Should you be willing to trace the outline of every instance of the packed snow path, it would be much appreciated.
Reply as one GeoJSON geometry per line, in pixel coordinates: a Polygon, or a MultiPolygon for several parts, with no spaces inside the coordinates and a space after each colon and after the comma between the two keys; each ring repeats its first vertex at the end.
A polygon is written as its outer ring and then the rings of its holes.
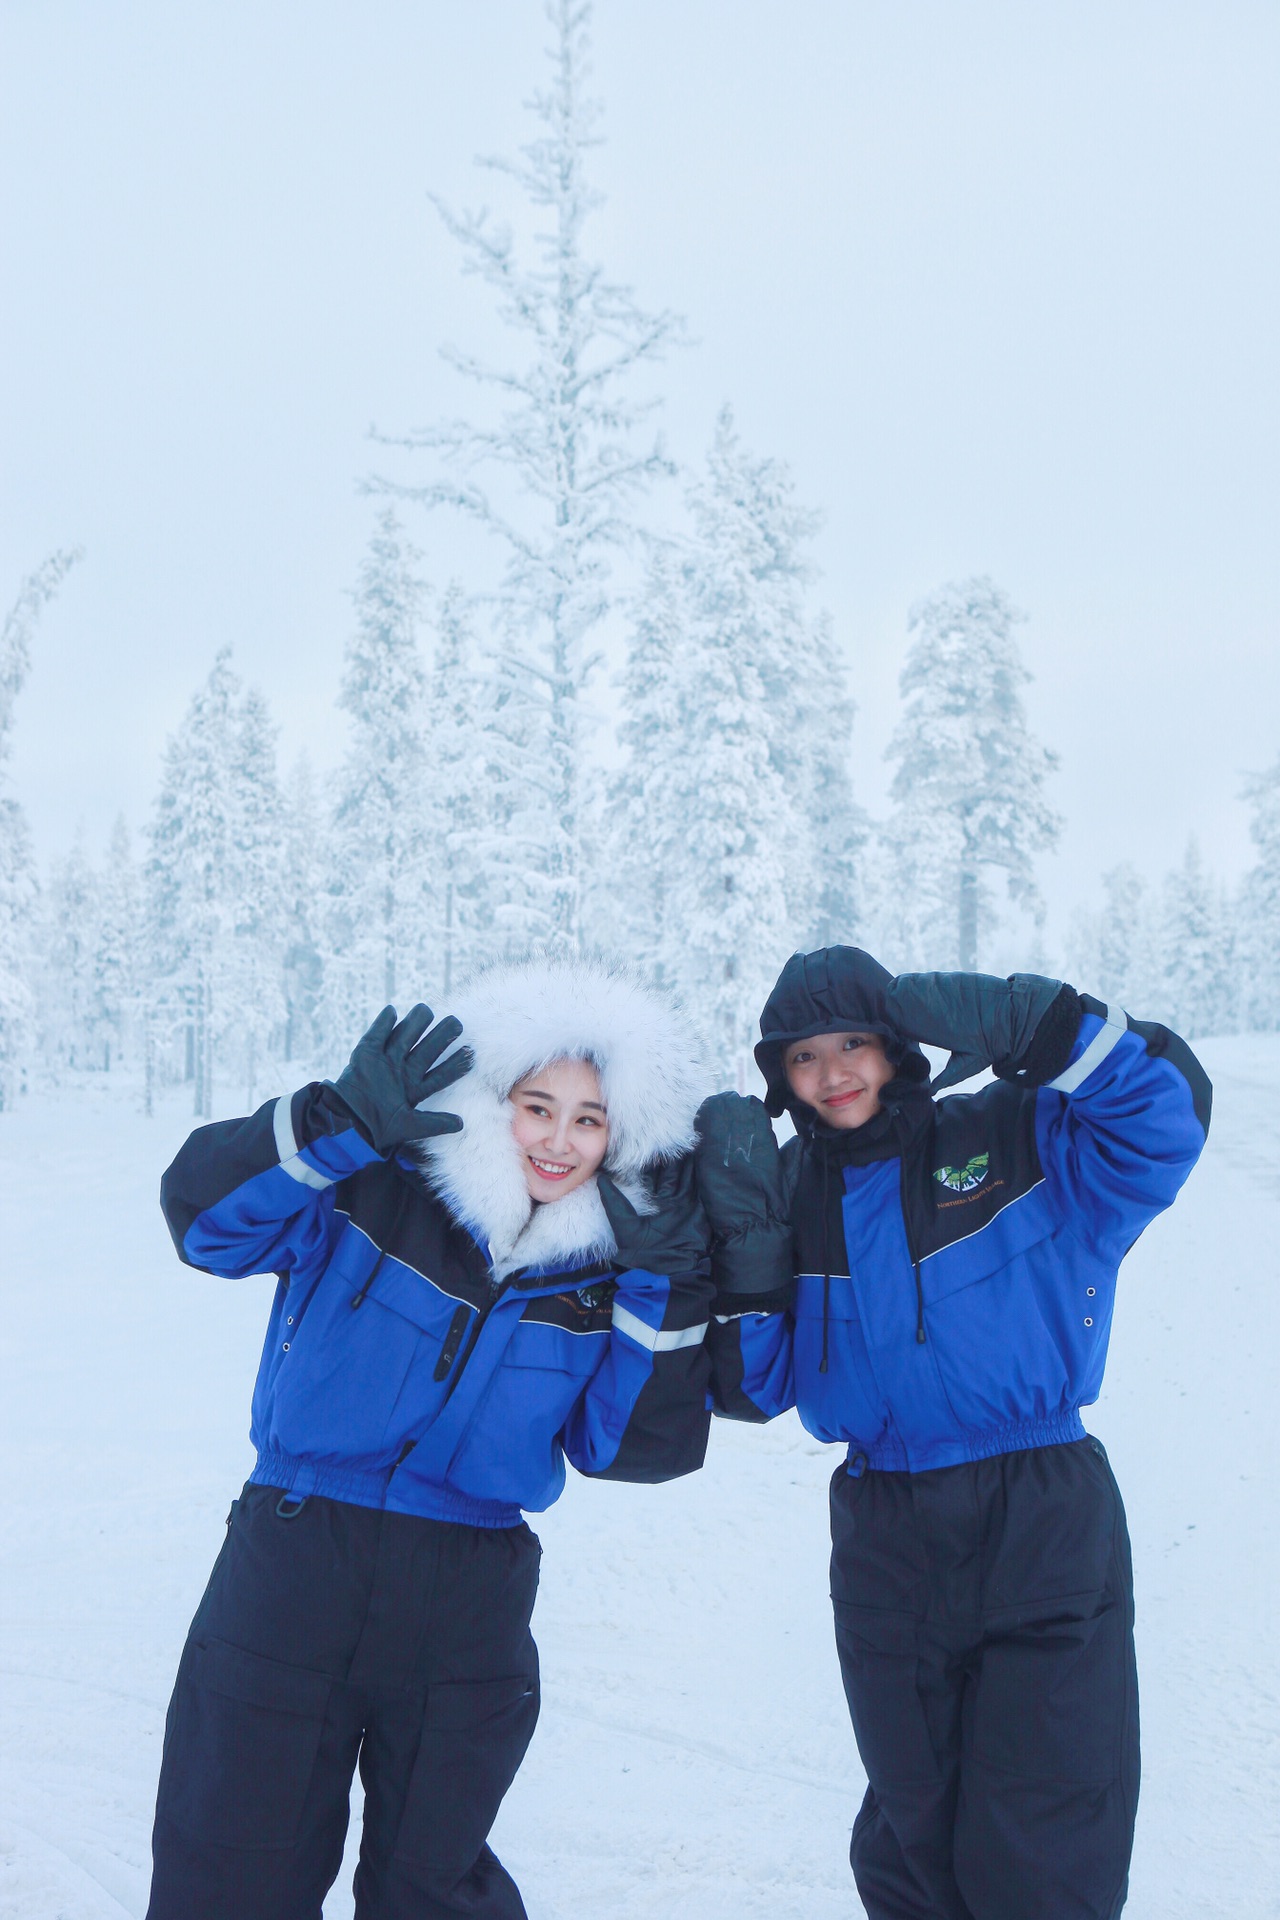
{"type": "MultiPolygon", "coordinates": [[[[0,1915],[5,1920],[117,1920],[145,1912],[150,1817],[166,1702],[180,1646],[247,1465],[247,1407],[271,1282],[215,1283],[177,1265],[155,1205],[158,1174],[191,1122],[177,1102],[151,1123],[98,1089],[83,1096],[28,1101],[0,1119],[0,1369],[0,1915]]],[[[665,1490],[571,1484],[559,1507],[536,1521],[546,1551],[536,1627],[545,1678],[542,1723],[494,1838],[539,1920],[850,1920],[859,1913],[844,1850],[863,1784],[840,1692],[826,1597],[825,1485],[837,1458],[788,1419],[765,1431],[716,1424],[707,1471],[665,1490]]],[[[1137,1566],[1146,1769],[1128,1920],[1263,1920],[1280,1915],[1280,1690],[1275,1655],[1280,1318],[1280,1040],[1229,1039],[1202,1046],[1218,1094],[1210,1149],[1176,1209],[1146,1234],[1124,1269],[1106,1395],[1089,1420],[1108,1445],[1129,1509],[1137,1566]]],[[[351,1850],[328,1920],[350,1916],[351,1850]]]]}

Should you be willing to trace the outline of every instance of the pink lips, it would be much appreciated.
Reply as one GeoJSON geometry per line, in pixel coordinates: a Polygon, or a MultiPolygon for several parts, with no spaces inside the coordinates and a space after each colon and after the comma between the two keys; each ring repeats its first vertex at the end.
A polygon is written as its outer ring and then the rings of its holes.
{"type": "Polygon", "coordinates": [[[825,1103],[828,1107],[843,1107],[862,1095],[864,1089],[858,1088],[845,1093],[838,1094],[827,1099],[825,1103]]]}
{"type": "Polygon", "coordinates": [[[531,1165],[534,1171],[541,1179],[549,1181],[557,1181],[568,1177],[573,1170],[569,1167],[560,1168],[554,1171],[549,1170],[544,1166],[537,1163],[532,1156],[529,1156],[531,1165]]]}

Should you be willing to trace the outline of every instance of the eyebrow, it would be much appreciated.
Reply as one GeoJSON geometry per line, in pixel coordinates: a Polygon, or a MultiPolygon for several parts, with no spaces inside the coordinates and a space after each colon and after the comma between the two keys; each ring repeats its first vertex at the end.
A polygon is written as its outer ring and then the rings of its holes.
{"type": "MultiPolygon", "coordinates": [[[[521,1097],[527,1097],[545,1100],[552,1100],[557,1097],[538,1089],[529,1089],[525,1088],[521,1097]]],[[[602,1113],[606,1112],[605,1107],[600,1103],[585,1101],[578,1104],[584,1107],[602,1113]]]]}

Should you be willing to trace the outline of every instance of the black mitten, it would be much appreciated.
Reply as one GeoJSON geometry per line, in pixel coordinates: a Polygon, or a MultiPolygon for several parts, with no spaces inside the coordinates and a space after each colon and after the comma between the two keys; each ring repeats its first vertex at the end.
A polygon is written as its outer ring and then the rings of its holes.
{"type": "Polygon", "coordinates": [[[789,1297],[794,1281],[789,1202],[777,1141],[764,1104],[756,1098],[723,1092],[706,1100],[698,1111],[695,1155],[699,1186],[712,1230],[712,1275],[719,1296],[736,1305],[768,1298],[770,1310],[789,1297]]]}
{"type": "Polygon", "coordinates": [[[886,1017],[900,1036],[951,1049],[952,1059],[933,1083],[935,1091],[991,1066],[999,1078],[1040,1086],[1064,1070],[1081,1023],[1082,1007],[1076,990],[1060,981],[1030,974],[1014,974],[1006,978],[966,972],[935,972],[899,975],[883,994],[886,1017]]]}
{"type": "Polygon", "coordinates": [[[386,1006],[357,1044],[346,1067],[331,1087],[349,1110],[377,1152],[387,1157],[407,1143],[462,1130],[461,1117],[444,1111],[417,1112],[417,1103],[452,1084],[469,1070],[474,1059],[469,1049],[460,1049],[438,1067],[435,1062],[462,1032],[461,1023],[450,1015],[431,1028],[433,1016],[429,1008],[419,1003],[397,1024],[394,1007],[386,1006]]]}
{"type": "Polygon", "coordinates": [[[695,1271],[708,1255],[709,1230],[696,1185],[692,1156],[686,1155],[678,1160],[661,1164],[649,1181],[652,1211],[640,1212],[607,1174],[597,1174],[597,1188],[615,1237],[620,1268],[639,1268],[657,1274],[683,1274],[695,1271]]]}

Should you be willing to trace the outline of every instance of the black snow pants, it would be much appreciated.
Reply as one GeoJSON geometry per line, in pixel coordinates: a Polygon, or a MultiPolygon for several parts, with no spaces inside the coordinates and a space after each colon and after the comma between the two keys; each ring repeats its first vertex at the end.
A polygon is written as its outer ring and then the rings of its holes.
{"type": "Polygon", "coordinates": [[[148,1920],[320,1920],[323,1899],[341,1868],[353,1772],[358,1762],[366,1798],[355,1890],[359,1920],[526,1920],[518,1888],[485,1842],[532,1735],[539,1705],[537,1658],[530,1628],[541,1548],[527,1526],[493,1530],[388,1513],[313,1496],[302,1503],[276,1489],[250,1484],[232,1508],[226,1541],[191,1626],[168,1715],[153,1840],[154,1870],[148,1920]]]}
{"type": "Polygon", "coordinates": [[[832,1479],[832,1586],[838,1653],[859,1751],[870,1783],[851,1835],[850,1862],[870,1920],[1114,1920],[1124,1904],[1138,1793],[1139,1753],[1131,1558],[1123,1507],[1102,1446],[1092,1438],[925,1472],[870,1471],[857,1459],[832,1479]]]}

